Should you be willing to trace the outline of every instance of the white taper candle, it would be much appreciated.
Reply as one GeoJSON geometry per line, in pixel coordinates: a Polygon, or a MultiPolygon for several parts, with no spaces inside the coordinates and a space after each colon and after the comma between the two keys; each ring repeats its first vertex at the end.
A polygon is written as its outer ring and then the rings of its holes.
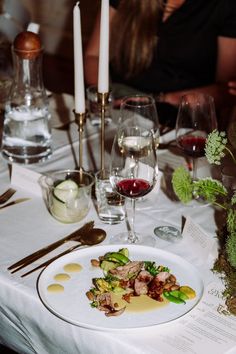
{"type": "Polygon", "coordinates": [[[77,2],[73,10],[73,22],[74,54],[74,81],[75,103],[75,113],[85,113],[85,96],[84,83],[83,60],[82,49],[81,22],[80,13],[79,2],[77,2]]]}
{"type": "Polygon", "coordinates": [[[107,93],[109,90],[109,0],[102,0],[101,9],[100,32],[99,58],[99,62],[98,83],[98,92],[101,93],[107,93]]]}

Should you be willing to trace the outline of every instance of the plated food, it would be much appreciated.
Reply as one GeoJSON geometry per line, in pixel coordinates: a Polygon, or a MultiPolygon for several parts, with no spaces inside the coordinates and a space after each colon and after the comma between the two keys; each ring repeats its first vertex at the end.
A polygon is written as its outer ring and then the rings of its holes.
{"type": "MultiPolygon", "coordinates": [[[[40,276],[37,285],[39,296],[44,305],[53,313],[62,319],[75,325],[90,329],[112,331],[141,328],[160,325],[177,319],[191,311],[201,299],[204,288],[202,278],[197,269],[187,261],[173,253],[152,247],[137,245],[128,245],[128,256],[125,250],[127,244],[113,245],[109,244],[90,247],[77,250],[59,258],[46,267],[40,276]],[[100,265],[103,257],[103,266],[108,264],[108,268],[115,263],[120,266],[113,268],[113,272],[119,271],[119,267],[124,269],[134,264],[128,262],[141,262],[142,266],[140,272],[144,271],[143,267],[148,266],[149,270],[158,268],[160,266],[167,268],[157,269],[162,276],[161,270],[173,275],[176,279],[175,284],[180,286],[179,291],[184,292],[182,286],[186,286],[194,291],[196,296],[182,302],[178,300],[179,293],[172,293],[176,297],[175,302],[170,302],[171,298],[167,299],[162,293],[160,297],[164,301],[158,301],[147,295],[127,294],[126,300],[121,298],[125,294],[124,290],[115,285],[116,291],[111,293],[114,307],[101,312],[95,306],[94,299],[89,300],[86,293],[95,286],[92,279],[101,279],[102,283],[110,271],[102,269],[100,265]],[[113,316],[114,312],[126,307],[121,315],[113,316]],[[124,253],[121,257],[119,250],[124,249],[124,253]],[[106,311],[112,315],[105,316],[106,311]],[[121,265],[121,258],[125,264],[121,265]],[[126,264],[126,256],[129,260],[126,264]],[[130,302],[127,301],[130,295],[130,302]],[[111,258],[114,260],[104,258],[111,258]]],[[[139,284],[137,279],[136,284],[140,285],[140,292],[145,288],[145,284],[139,284]]],[[[150,281],[148,288],[152,285],[150,281]]]]}
{"type": "MultiPolygon", "coordinates": [[[[122,314],[137,297],[146,297],[156,302],[168,304],[170,302],[183,305],[189,300],[196,298],[196,291],[186,284],[180,284],[174,274],[172,274],[170,269],[164,265],[157,265],[154,261],[146,260],[142,261],[138,260],[131,260],[129,257],[129,251],[126,247],[114,252],[108,252],[96,259],[91,260],[92,267],[100,267],[104,277],[92,278],[92,286],[86,294],[88,298],[91,302],[91,306],[99,310],[104,312],[106,316],[117,316],[122,314]]],[[[141,307],[144,302],[140,302],[141,307]]]]}

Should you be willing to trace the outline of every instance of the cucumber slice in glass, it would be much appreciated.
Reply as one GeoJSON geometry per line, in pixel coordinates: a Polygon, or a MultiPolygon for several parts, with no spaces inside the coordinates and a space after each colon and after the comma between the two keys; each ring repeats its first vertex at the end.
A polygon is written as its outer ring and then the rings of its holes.
{"type": "Polygon", "coordinates": [[[78,222],[84,218],[88,214],[90,206],[91,198],[91,188],[94,182],[94,177],[90,174],[84,172],[81,179],[81,172],[76,170],[63,170],[49,173],[45,176],[44,183],[45,187],[47,187],[47,198],[48,208],[52,216],[53,216],[59,221],[65,223],[73,223],[78,222]]]}
{"type": "Polygon", "coordinates": [[[79,218],[83,218],[87,210],[80,210],[79,204],[79,188],[77,184],[72,179],[67,179],[57,184],[54,188],[52,192],[52,198],[51,213],[58,219],[63,222],[75,222],[79,218]]]}
{"type": "Polygon", "coordinates": [[[69,179],[60,183],[54,188],[53,193],[54,197],[59,201],[63,203],[65,203],[72,199],[75,199],[78,194],[79,188],[77,184],[73,180],[69,179]]]}

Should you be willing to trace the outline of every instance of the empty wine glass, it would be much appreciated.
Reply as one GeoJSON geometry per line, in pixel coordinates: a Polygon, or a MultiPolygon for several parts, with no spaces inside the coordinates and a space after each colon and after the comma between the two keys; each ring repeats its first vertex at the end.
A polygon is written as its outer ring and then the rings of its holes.
{"type": "Polygon", "coordinates": [[[151,192],[156,182],[158,170],[156,156],[156,152],[153,135],[151,131],[137,126],[121,126],[119,132],[115,137],[111,153],[110,172],[110,179],[113,189],[122,196],[131,200],[131,206],[130,215],[128,212],[128,219],[130,227],[128,231],[115,236],[111,239],[111,243],[136,243],[150,245],[155,245],[155,238],[151,236],[139,235],[134,231],[135,205],[135,200],[151,192]]]}
{"type": "Polygon", "coordinates": [[[215,110],[214,100],[211,96],[201,93],[195,92],[183,96],[181,100],[178,112],[176,124],[176,140],[179,147],[184,153],[192,159],[192,176],[195,181],[197,178],[197,158],[205,156],[205,151],[204,151],[206,139],[209,133],[216,129],[217,125],[215,110]]]}
{"type": "Polygon", "coordinates": [[[132,127],[136,126],[147,129],[152,131],[156,148],[158,147],[160,134],[159,123],[155,100],[152,96],[146,95],[132,95],[123,98],[121,102],[120,109],[119,125],[121,126],[123,125],[132,127]]]}

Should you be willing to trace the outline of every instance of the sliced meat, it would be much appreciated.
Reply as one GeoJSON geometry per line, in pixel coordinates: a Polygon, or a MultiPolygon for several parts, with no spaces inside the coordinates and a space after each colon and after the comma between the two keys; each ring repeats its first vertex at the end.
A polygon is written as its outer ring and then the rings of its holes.
{"type": "Polygon", "coordinates": [[[134,262],[129,262],[129,263],[123,266],[120,266],[114,269],[111,269],[109,272],[113,275],[120,279],[128,280],[132,278],[135,278],[137,275],[141,270],[143,266],[143,262],[137,261],[132,261],[134,262]]]}
{"type": "Polygon", "coordinates": [[[134,284],[134,288],[135,294],[136,296],[145,295],[148,293],[148,285],[144,282],[142,282],[136,279],[134,284]]]}
{"type": "Polygon", "coordinates": [[[111,296],[111,293],[108,292],[106,293],[99,294],[96,298],[97,303],[98,301],[98,309],[101,311],[105,311],[105,312],[110,311],[114,308],[113,307],[111,296]]]}
{"type": "Polygon", "coordinates": [[[156,277],[159,281],[164,282],[172,275],[168,272],[161,272],[157,275],[156,276],[156,277]]]}
{"type": "Polygon", "coordinates": [[[138,280],[143,282],[148,283],[154,278],[148,271],[144,270],[141,270],[136,279],[138,279],[138,280]]]}
{"type": "Polygon", "coordinates": [[[156,300],[162,302],[160,301],[164,301],[163,300],[161,296],[163,292],[163,287],[164,283],[160,281],[159,280],[157,276],[155,277],[154,277],[152,281],[149,283],[148,287],[148,291],[147,295],[156,300]]]}
{"type": "Polygon", "coordinates": [[[123,279],[120,279],[119,282],[120,285],[123,289],[130,290],[130,291],[133,290],[134,284],[134,279],[127,280],[123,279]]]}
{"type": "Polygon", "coordinates": [[[144,270],[142,270],[138,275],[136,279],[135,278],[134,287],[135,295],[139,296],[142,295],[146,295],[148,292],[148,284],[152,281],[153,277],[150,273],[144,270]]]}

